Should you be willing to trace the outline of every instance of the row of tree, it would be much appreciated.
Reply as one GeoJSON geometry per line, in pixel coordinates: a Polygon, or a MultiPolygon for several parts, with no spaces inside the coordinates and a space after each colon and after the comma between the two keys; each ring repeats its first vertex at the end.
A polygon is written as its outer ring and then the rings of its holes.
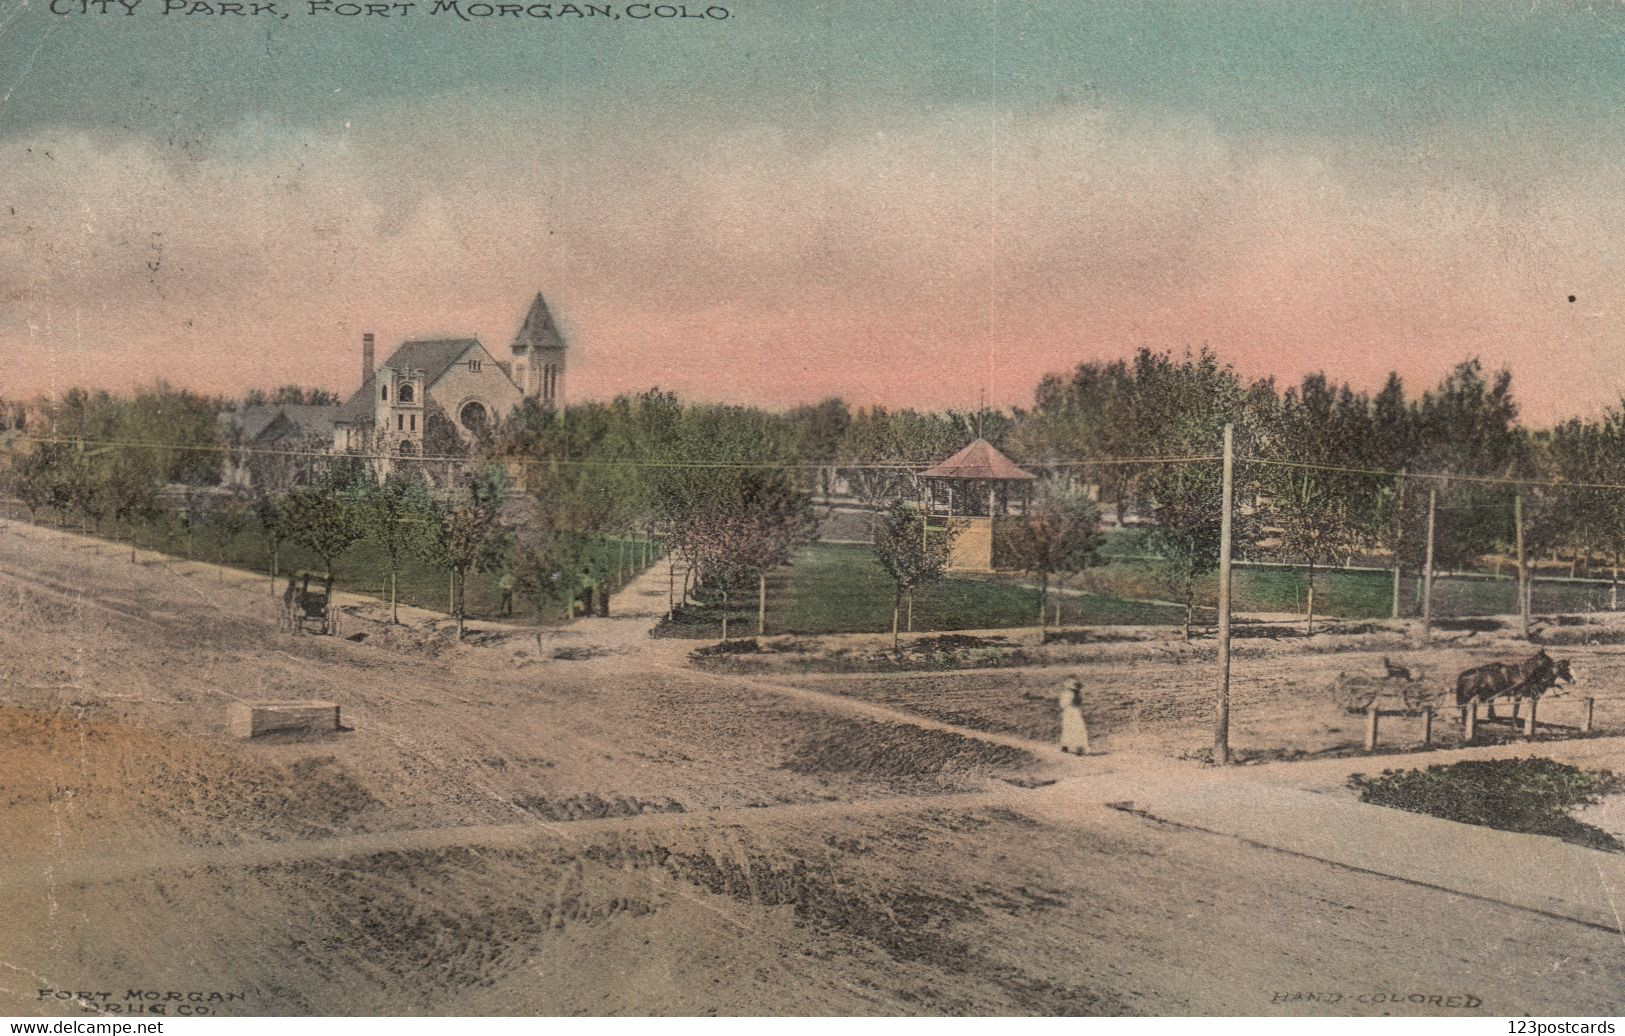
{"type": "Polygon", "coordinates": [[[1015,455],[1038,467],[1092,481],[1123,518],[1136,514],[1149,522],[1143,541],[1191,606],[1197,580],[1216,565],[1219,538],[1218,465],[1202,458],[1212,456],[1226,423],[1237,429],[1238,498],[1249,502],[1237,516],[1236,553],[1303,566],[1309,576],[1308,623],[1313,627],[1315,572],[1359,557],[1384,558],[1395,568],[1396,604],[1399,571],[1421,572],[1431,547],[1434,570],[1464,569],[1488,555],[1521,553],[1519,572],[1525,586],[1535,558],[1566,551],[1581,571],[1602,558],[1615,573],[1625,540],[1625,471],[1625,409],[1539,431],[1520,427],[1509,371],[1487,376],[1477,361],[1462,362],[1433,388],[1411,397],[1396,375],[1372,395],[1314,374],[1281,391],[1271,380],[1246,381],[1208,352],[1180,358],[1143,351],[1130,362],[1080,365],[1069,378],[1049,377],[1040,385],[1034,409],[1014,422],[1008,444],[1015,455]],[[1087,463],[1093,458],[1137,458],[1137,463],[1087,463]]]}
{"type": "MultiPolygon", "coordinates": [[[[768,573],[816,534],[815,503],[843,486],[885,518],[877,526],[878,557],[893,577],[900,613],[944,563],[953,531],[924,521],[918,471],[981,435],[1044,476],[1031,509],[1008,525],[1009,555],[1041,585],[1100,558],[1099,525],[1091,495],[1141,530],[1141,545],[1192,616],[1201,579],[1217,563],[1219,472],[1214,457],[1223,425],[1234,425],[1240,457],[1237,553],[1300,565],[1309,572],[1311,625],[1316,573],[1356,557],[1387,558],[1396,569],[1417,572],[1424,564],[1430,508],[1434,568],[1456,569],[1524,542],[1524,561],[1564,550],[1582,567],[1600,558],[1614,568],[1625,545],[1625,493],[1609,488],[1625,470],[1625,411],[1536,432],[1520,426],[1509,373],[1488,376],[1475,361],[1460,364],[1433,388],[1412,396],[1395,376],[1377,393],[1360,392],[1317,373],[1283,390],[1270,380],[1246,380],[1208,351],[1180,356],[1143,350],[1129,361],[1087,364],[1041,381],[1032,408],[974,413],[850,408],[837,399],[776,414],[753,408],[686,403],[659,391],[572,406],[562,413],[526,406],[498,424],[470,465],[521,463],[536,506],[510,564],[534,598],[593,536],[662,533],[688,572],[683,598],[730,600],[754,586],[761,629],[768,573]],[[905,528],[918,531],[919,556],[904,555],[905,528]]],[[[30,507],[77,513],[90,522],[128,523],[149,508],[160,485],[219,483],[225,450],[218,400],[158,385],[126,397],[72,390],[47,407],[49,436],[13,458],[8,487],[30,507]]],[[[246,480],[253,507],[335,492],[354,477],[341,462],[272,457],[265,463],[289,468],[246,480]]],[[[273,398],[326,402],[324,395],[283,390],[273,398]]]]}

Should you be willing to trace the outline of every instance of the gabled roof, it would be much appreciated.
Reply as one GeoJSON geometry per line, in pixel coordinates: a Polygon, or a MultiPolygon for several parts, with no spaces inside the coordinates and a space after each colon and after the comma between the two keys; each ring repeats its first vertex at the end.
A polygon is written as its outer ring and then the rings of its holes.
{"type": "Polygon", "coordinates": [[[300,405],[290,404],[279,407],[281,416],[288,424],[293,433],[300,436],[330,436],[338,407],[329,405],[300,405]]]}
{"type": "Polygon", "coordinates": [[[425,387],[431,386],[471,348],[481,346],[475,338],[408,341],[404,343],[383,363],[385,367],[423,370],[425,387]]]}
{"type": "Polygon", "coordinates": [[[522,354],[528,351],[566,348],[565,344],[554,322],[546,302],[542,295],[538,292],[511,347],[514,354],[522,354]]]}
{"type": "MultiPolygon", "coordinates": [[[[423,370],[425,389],[432,389],[433,384],[471,348],[482,347],[475,338],[408,341],[397,348],[382,366],[400,369],[423,370]]],[[[375,412],[373,401],[376,377],[374,373],[369,373],[362,385],[339,409],[335,422],[346,424],[370,423],[375,412]]]]}
{"type": "Polygon", "coordinates": [[[922,477],[998,481],[1032,480],[1037,477],[1018,466],[984,439],[979,438],[949,458],[921,473],[922,477]]]}
{"type": "Polygon", "coordinates": [[[371,423],[375,412],[372,400],[375,389],[375,374],[369,374],[356,392],[338,408],[335,418],[335,424],[364,424],[371,423]]]}
{"type": "Polygon", "coordinates": [[[239,433],[243,441],[252,443],[279,414],[281,407],[276,405],[244,405],[227,411],[221,415],[221,422],[239,433]]]}
{"type": "Polygon", "coordinates": [[[332,426],[340,411],[338,407],[326,405],[262,404],[239,407],[223,415],[223,419],[239,434],[243,442],[253,442],[265,436],[280,420],[285,428],[274,437],[316,435],[324,436],[332,434],[332,426]]]}

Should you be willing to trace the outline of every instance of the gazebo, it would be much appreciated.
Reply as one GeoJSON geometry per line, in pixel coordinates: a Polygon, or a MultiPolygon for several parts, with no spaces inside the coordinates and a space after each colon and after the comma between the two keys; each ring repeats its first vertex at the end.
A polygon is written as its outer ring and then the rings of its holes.
{"type": "Polygon", "coordinates": [[[949,568],[958,571],[993,572],[993,544],[995,523],[1011,514],[1014,505],[1024,514],[1030,501],[1031,487],[1037,476],[1021,468],[984,439],[979,438],[955,454],[920,474],[925,485],[927,514],[946,518],[959,528],[952,550],[949,568]]]}

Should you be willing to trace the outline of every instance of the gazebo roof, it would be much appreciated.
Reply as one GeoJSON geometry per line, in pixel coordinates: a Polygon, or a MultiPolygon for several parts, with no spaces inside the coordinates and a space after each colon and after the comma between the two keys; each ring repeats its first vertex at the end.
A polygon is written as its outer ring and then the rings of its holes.
{"type": "Polygon", "coordinates": [[[986,481],[1019,481],[1034,480],[1036,476],[1022,469],[984,439],[979,438],[949,458],[923,472],[922,477],[948,479],[986,481]]]}

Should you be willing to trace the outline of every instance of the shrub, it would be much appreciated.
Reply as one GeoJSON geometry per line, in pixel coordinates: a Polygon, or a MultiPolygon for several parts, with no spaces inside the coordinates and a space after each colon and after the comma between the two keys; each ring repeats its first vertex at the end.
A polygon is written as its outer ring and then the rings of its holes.
{"type": "Polygon", "coordinates": [[[1625,781],[1609,770],[1585,770],[1545,758],[1468,761],[1407,771],[1388,770],[1374,779],[1358,774],[1351,776],[1349,785],[1359,791],[1361,801],[1507,831],[1546,835],[1589,847],[1613,851],[1625,851],[1625,846],[1609,833],[1574,819],[1568,812],[1573,807],[1595,804],[1602,796],[1625,791],[1625,781]]]}

